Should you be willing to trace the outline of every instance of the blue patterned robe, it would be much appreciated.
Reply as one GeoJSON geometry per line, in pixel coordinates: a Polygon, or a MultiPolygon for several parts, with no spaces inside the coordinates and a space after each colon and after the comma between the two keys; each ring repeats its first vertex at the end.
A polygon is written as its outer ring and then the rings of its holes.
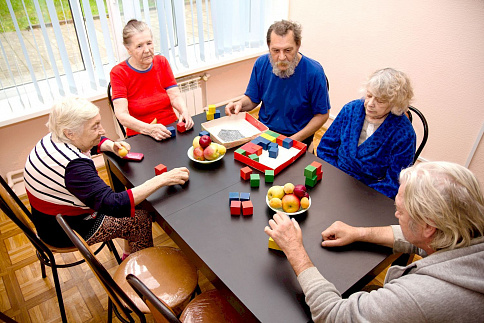
{"type": "Polygon", "coordinates": [[[416,148],[416,134],[409,120],[405,115],[399,116],[390,113],[376,131],[358,147],[358,142],[364,121],[365,115],[364,100],[360,99],[347,103],[340,112],[330,127],[323,136],[317,150],[318,157],[335,166],[371,187],[391,198],[394,199],[398,191],[400,171],[412,164],[416,148]]]}

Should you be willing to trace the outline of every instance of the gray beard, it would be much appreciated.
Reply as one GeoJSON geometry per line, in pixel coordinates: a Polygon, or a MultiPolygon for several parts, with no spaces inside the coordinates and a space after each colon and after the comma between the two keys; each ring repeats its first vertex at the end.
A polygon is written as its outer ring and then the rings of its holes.
{"type": "Polygon", "coordinates": [[[281,78],[287,78],[291,77],[294,73],[296,68],[299,61],[298,55],[296,55],[294,59],[291,61],[282,61],[285,63],[289,65],[287,69],[283,70],[279,69],[276,62],[275,63],[270,54],[269,56],[270,62],[273,69],[272,72],[277,76],[281,78]]]}

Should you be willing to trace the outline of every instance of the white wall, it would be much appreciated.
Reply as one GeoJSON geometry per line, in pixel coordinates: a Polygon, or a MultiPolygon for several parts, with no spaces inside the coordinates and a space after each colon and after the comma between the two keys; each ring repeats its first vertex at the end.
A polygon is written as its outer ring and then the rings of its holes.
{"type": "MultiPolygon", "coordinates": [[[[404,71],[412,80],[415,92],[414,105],[423,112],[429,123],[429,141],[420,156],[428,160],[446,160],[465,165],[484,120],[483,98],[484,94],[484,1],[474,0],[380,1],[376,0],[317,0],[290,0],[289,18],[299,22],[303,25],[302,53],[319,61],[327,72],[330,82],[331,114],[336,115],[344,104],[360,96],[359,89],[368,75],[379,68],[392,67],[404,71]]],[[[483,149],[479,147],[469,167],[480,179],[484,185],[484,162],[483,149]]],[[[417,128],[418,135],[422,132],[417,128]]]]}

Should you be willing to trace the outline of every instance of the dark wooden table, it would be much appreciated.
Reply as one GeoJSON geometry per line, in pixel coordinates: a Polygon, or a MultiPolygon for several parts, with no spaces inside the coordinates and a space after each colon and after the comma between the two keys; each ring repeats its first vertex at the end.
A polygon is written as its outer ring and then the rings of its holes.
{"type": "Polygon", "coordinates": [[[245,165],[233,159],[233,149],[228,150],[224,158],[212,164],[201,164],[191,161],[186,154],[206,117],[202,114],[194,117],[195,125],[194,130],[184,133],[177,133],[176,138],[158,142],[147,136],[139,135],[128,139],[133,152],[142,152],[146,156],[142,162],[125,161],[107,153],[105,160],[115,189],[137,186],[154,175],[154,167],[161,163],[170,169],[185,165],[190,171],[190,179],[185,185],[160,188],[144,202],[146,207],[154,211],[161,226],[210,281],[218,288],[228,289],[235,297],[234,302],[243,304],[240,308],[249,318],[264,322],[305,322],[310,320],[310,313],[294,273],[283,253],[268,249],[268,237],[263,231],[273,213],[266,204],[266,191],[273,185],[283,185],[288,182],[304,184],[304,168],[315,160],[323,164],[323,180],[309,190],[312,201],[311,208],[305,213],[295,216],[301,226],[305,246],[311,259],[325,277],[346,297],[366,284],[377,274],[397,258],[390,249],[369,244],[359,243],[342,248],[321,248],[321,232],[335,221],[340,220],[355,226],[378,226],[396,224],[393,201],[308,152],[276,176],[274,184],[265,182],[262,173],[260,188],[251,188],[249,183],[240,179],[240,169],[245,165]],[[254,210],[254,216],[231,216],[228,201],[229,192],[250,192],[254,210]]]}

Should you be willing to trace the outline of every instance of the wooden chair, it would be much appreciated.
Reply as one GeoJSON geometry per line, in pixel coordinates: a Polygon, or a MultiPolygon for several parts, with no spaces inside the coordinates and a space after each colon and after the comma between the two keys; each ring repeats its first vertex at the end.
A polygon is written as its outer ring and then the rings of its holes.
{"type": "Polygon", "coordinates": [[[422,123],[423,127],[423,137],[421,142],[417,149],[415,154],[413,163],[415,163],[417,160],[427,141],[428,137],[428,124],[425,117],[424,116],[421,111],[420,111],[416,108],[412,106],[409,106],[409,110],[407,112],[407,116],[412,124],[413,120],[412,112],[416,114],[420,119],[422,123]]]}
{"type": "MultiPolygon", "coordinates": [[[[34,226],[29,222],[32,216],[30,212],[0,175],[0,194],[2,201],[2,210],[23,232],[36,249],[36,253],[41,265],[42,278],[46,278],[46,271],[45,266],[51,267],[56,292],[62,321],[67,322],[64,304],[57,271],[58,268],[69,268],[84,263],[84,259],[75,262],[64,264],[58,264],[55,260],[54,253],[69,253],[77,251],[76,247],[60,248],[51,246],[43,242],[37,235],[34,226]]],[[[110,241],[102,244],[94,253],[98,254],[106,244],[114,254],[116,259],[120,264],[121,260],[117,253],[113,243],[110,241]]]]}
{"type": "Polygon", "coordinates": [[[158,298],[153,293],[139,278],[132,274],[130,274],[125,277],[127,281],[149,307],[154,319],[158,323],[165,323],[194,322],[201,323],[205,322],[209,323],[214,322],[245,322],[244,318],[234,309],[227,299],[227,295],[217,290],[212,290],[202,293],[194,298],[184,309],[179,320],[167,304],[158,298]]]}
{"type": "Polygon", "coordinates": [[[197,270],[180,250],[169,247],[153,247],[144,249],[134,253],[124,260],[112,277],[92,253],[86,243],[77,233],[73,231],[61,215],[57,215],[57,220],[68,236],[81,253],[108,295],[108,322],[112,322],[112,311],[123,322],[133,322],[134,318],[131,314],[135,315],[142,323],[146,321],[144,313],[150,313],[149,309],[127,282],[125,276],[131,273],[135,273],[151,283],[151,287],[159,298],[163,299],[169,307],[179,311],[189,302],[197,287],[198,283],[197,270]]]}
{"type": "MultiPolygon", "coordinates": [[[[110,108],[111,107],[113,115],[113,119],[115,119],[116,120],[121,132],[123,136],[121,137],[126,138],[126,130],[125,128],[117,118],[115,113],[114,106],[112,98],[111,89],[111,85],[112,84],[108,83],[107,90],[107,95],[110,108]]],[[[119,136],[119,133],[118,134],[119,136]]]]}

